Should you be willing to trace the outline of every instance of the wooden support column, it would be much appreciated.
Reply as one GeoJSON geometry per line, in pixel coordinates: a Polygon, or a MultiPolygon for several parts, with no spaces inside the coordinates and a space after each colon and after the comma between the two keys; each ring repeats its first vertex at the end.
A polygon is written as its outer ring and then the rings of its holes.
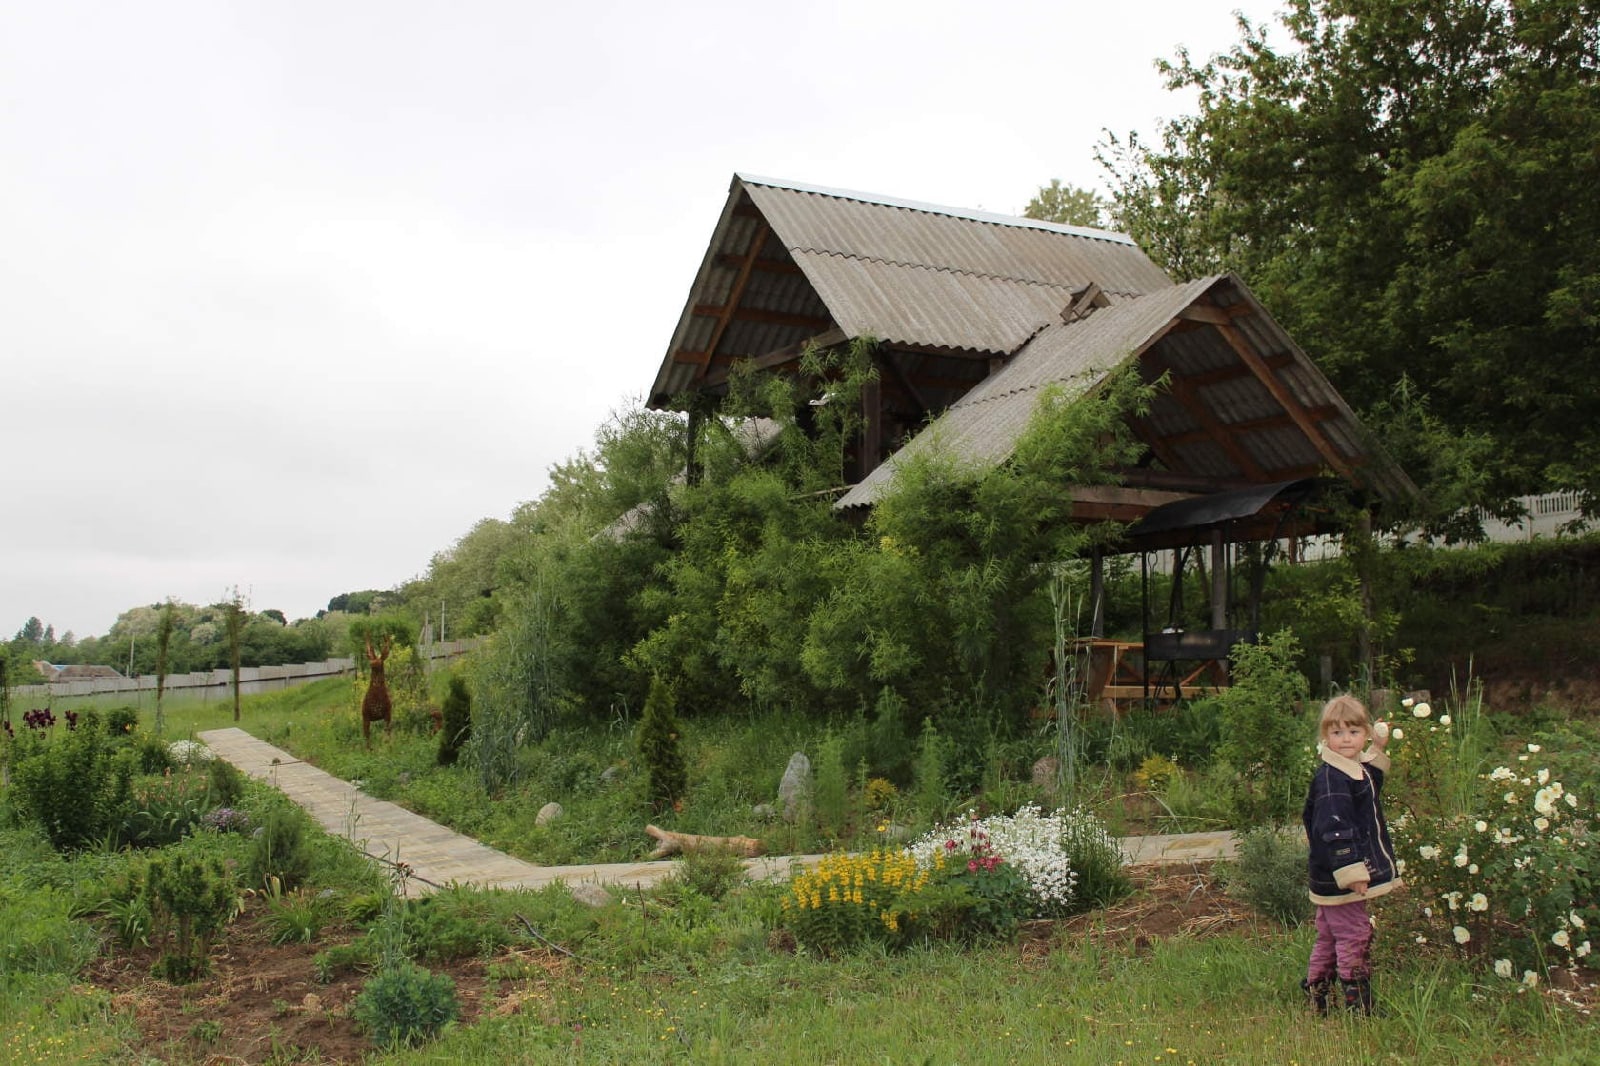
{"type": "Polygon", "coordinates": [[[699,397],[690,402],[686,423],[685,456],[685,476],[687,484],[692,486],[700,483],[701,475],[697,462],[698,454],[697,445],[703,422],[699,397]]]}
{"type": "Polygon", "coordinates": [[[1211,532],[1211,627],[1215,630],[1227,629],[1228,601],[1228,573],[1226,555],[1226,546],[1222,529],[1218,528],[1211,532]]]}
{"type": "Polygon", "coordinates": [[[1099,638],[1104,636],[1105,611],[1104,607],[1105,587],[1104,560],[1102,552],[1097,548],[1092,551],[1091,562],[1091,606],[1090,637],[1099,638]]]}
{"type": "Polygon", "coordinates": [[[882,392],[880,380],[874,377],[863,385],[861,392],[861,410],[863,421],[860,440],[859,477],[864,478],[880,463],[882,454],[882,392]]]}

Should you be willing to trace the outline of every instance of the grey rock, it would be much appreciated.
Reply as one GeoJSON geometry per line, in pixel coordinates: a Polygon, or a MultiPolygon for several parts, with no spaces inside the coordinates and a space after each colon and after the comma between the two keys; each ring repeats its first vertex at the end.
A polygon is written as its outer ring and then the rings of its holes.
{"type": "Polygon", "coordinates": [[[753,805],[751,813],[757,819],[766,821],[774,819],[777,815],[776,808],[770,802],[753,805]]]}
{"type": "Polygon", "coordinates": [[[1036,761],[1032,768],[1031,782],[1045,797],[1054,797],[1058,791],[1060,776],[1060,760],[1054,756],[1045,756],[1036,761]]]}
{"type": "Polygon", "coordinates": [[[785,820],[792,822],[799,816],[800,809],[809,794],[810,788],[811,765],[807,756],[802,752],[797,751],[790,758],[778,788],[778,798],[781,803],[785,820]]]}
{"type": "Polygon", "coordinates": [[[564,810],[560,803],[552,801],[542,806],[536,816],[536,825],[542,827],[562,817],[564,810]]]}
{"type": "Polygon", "coordinates": [[[614,897],[601,885],[591,882],[586,882],[568,886],[574,899],[578,902],[597,909],[609,905],[614,902],[614,897]]]}
{"type": "Polygon", "coordinates": [[[606,784],[611,784],[621,775],[621,768],[616,765],[611,765],[601,772],[599,776],[601,781],[606,784]]]}

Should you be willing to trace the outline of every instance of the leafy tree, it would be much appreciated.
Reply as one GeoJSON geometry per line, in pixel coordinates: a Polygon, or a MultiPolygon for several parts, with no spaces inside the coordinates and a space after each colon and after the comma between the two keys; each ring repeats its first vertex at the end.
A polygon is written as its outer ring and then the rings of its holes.
{"type": "Polygon", "coordinates": [[[1403,465],[1427,476],[1426,491],[1445,507],[1471,501],[1500,508],[1512,494],[1579,488],[1593,511],[1600,502],[1600,391],[1582,386],[1600,351],[1600,155],[1600,5],[1594,0],[1290,0],[1276,21],[1290,36],[1287,48],[1241,17],[1239,44],[1200,64],[1183,51],[1161,67],[1170,88],[1198,91],[1198,113],[1167,122],[1153,142],[1112,138],[1100,153],[1114,180],[1117,219],[1141,244],[1180,278],[1229,269],[1239,272],[1359,410],[1394,415],[1399,392],[1432,419],[1425,432],[1373,418],[1403,465]]]}
{"type": "Polygon", "coordinates": [[[1048,186],[1041,187],[1039,191],[1029,202],[1022,214],[1027,218],[1093,228],[1104,228],[1107,224],[1111,204],[1097,192],[1062,183],[1059,179],[1052,179],[1048,186]]]}

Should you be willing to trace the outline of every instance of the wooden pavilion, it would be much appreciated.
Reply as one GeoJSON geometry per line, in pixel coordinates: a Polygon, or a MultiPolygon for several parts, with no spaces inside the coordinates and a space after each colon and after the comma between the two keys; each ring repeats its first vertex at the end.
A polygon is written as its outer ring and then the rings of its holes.
{"type": "Polygon", "coordinates": [[[1197,662],[1215,678],[1234,642],[1253,638],[1252,625],[1230,620],[1230,546],[1334,531],[1332,511],[1322,503],[1335,491],[1378,509],[1416,494],[1407,476],[1384,454],[1326,378],[1234,274],[1175,283],[1126,236],[1108,232],[736,174],[648,399],[659,408],[691,395],[691,411],[715,405],[739,362],[781,374],[796,369],[802,352],[873,337],[877,380],[862,396],[865,429],[852,456],[852,484],[835,505],[842,509],[870,507],[893,479],[898,459],[928,448],[949,449],[972,463],[1005,463],[1048,386],[1088,389],[1131,360],[1145,382],[1168,382],[1150,409],[1128,425],[1146,451],[1137,466],[1115,471],[1116,485],[1070,486],[1075,521],[1127,523],[1124,548],[1142,554],[1173,551],[1175,564],[1210,556],[1211,628],[1202,632],[1164,633],[1147,618],[1145,638],[1099,656],[1116,699],[1128,698],[1133,677],[1147,699],[1157,663],[1197,662]]]}

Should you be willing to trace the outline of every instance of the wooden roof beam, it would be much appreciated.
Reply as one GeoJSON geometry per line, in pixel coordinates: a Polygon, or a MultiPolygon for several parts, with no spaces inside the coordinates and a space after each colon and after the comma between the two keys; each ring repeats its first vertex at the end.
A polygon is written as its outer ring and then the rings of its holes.
{"type": "Polygon", "coordinates": [[[829,319],[816,316],[754,308],[744,308],[731,301],[729,305],[695,305],[692,314],[704,316],[779,325],[785,325],[825,329],[830,323],[829,319]]]}
{"type": "Polygon", "coordinates": [[[797,360],[807,348],[830,348],[848,339],[841,329],[834,327],[822,333],[759,356],[730,360],[727,365],[722,365],[709,370],[701,383],[708,387],[720,385],[727,381],[733,366],[742,363],[751,363],[756,370],[771,369],[797,360]]]}
{"type": "MultiPolygon", "coordinates": [[[[1265,481],[1268,477],[1259,465],[1239,444],[1234,438],[1229,427],[1219,421],[1185,379],[1172,375],[1169,379],[1169,393],[1198,424],[1202,433],[1223,451],[1247,479],[1254,481],[1265,481]]],[[[1170,448],[1173,442],[1172,438],[1164,438],[1163,443],[1170,448]]]]}
{"type": "Polygon", "coordinates": [[[753,271],[755,262],[770,231],[770,227],[763,217],[753,233],[749,247],[738,270],[730,291],[729,298],[717,316],[717,321],[703,354],[702,368],[708,367],[711,357],[715,354],[721,340],[732,320],[732,313],[737,307],[753,271]]]}
{"type": "Polygon", "coordinates": [[[1254,350],[1238,328],[1231,325],[1221,325],[1216,327],[1234,350],[1268,390],[1331,468],[1347,479],[1354,480],[1354,469],[1349,460],[1338,452],[1331,441],[1322,433],[1305,407],[1301,405],[1281,379],[1254,350]]]}
{"type": "MultiPolygon", "coordinates": [[[[1223,424],[1229,431],[1235,434],[1293,426],[1295,422],[1285,413],[1243,421],[1223,424]]],[[[1176,444],[1191,443],[1210,436],[1202,430],[1194,430],[1183,433],[1173,434],[1167,438],[1169,443],[1176,444]]],[[[1339,411],[1330,405],[1308,409],[1308,414],[1314,419],[1319,422],[1337,417],[1339,411]]]]}

